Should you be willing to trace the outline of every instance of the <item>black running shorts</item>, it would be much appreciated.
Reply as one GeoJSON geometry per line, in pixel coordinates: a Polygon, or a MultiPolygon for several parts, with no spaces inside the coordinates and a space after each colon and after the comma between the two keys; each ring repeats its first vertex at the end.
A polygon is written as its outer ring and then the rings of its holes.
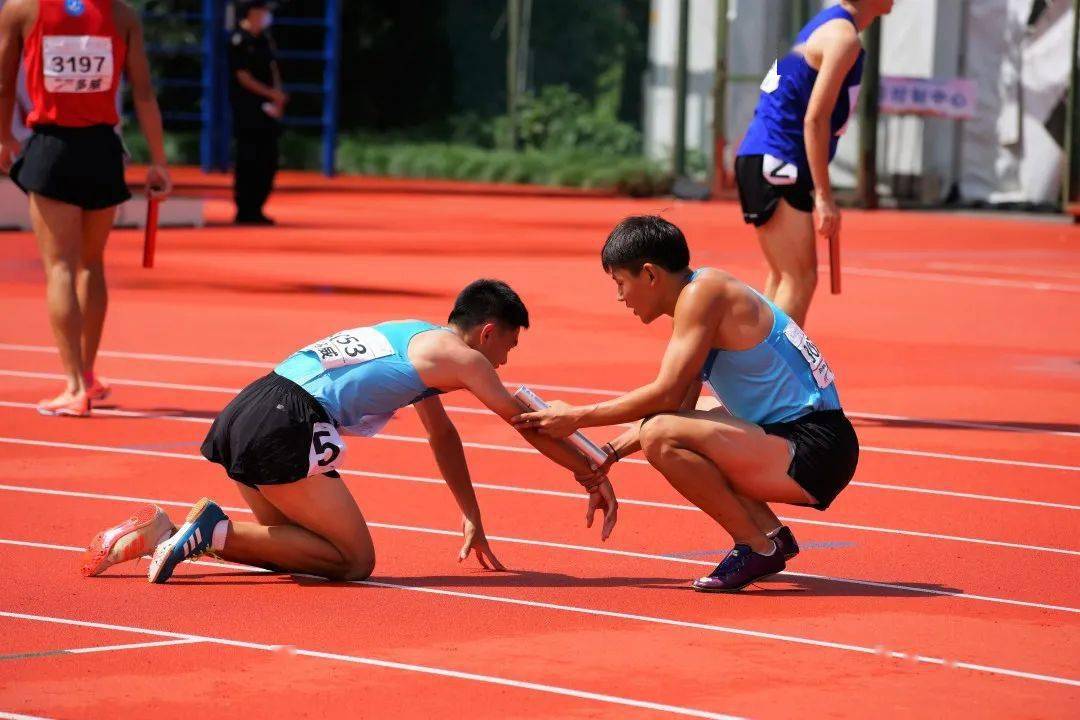
{"type": "Polygon", "coordinates": [[[859,455],[859,443],[855,431],[842,410],[812,412],[793,421],[766,424],[762,426],[767,434],[781,436],[794,444],[794,455],[788,471],[789,475],[818,502],[811,506],[819,510],[825,510],[848,484],[854,475],[859,455]]]}
{"type": "Polygon", "coordinates": [[[293,381],[272,372],[243,389],[216,418],[201,447],[202,454],[210,461],[222,465],[230,478],[249,486],[292,483],[311,475],[322,474],[339,477],[335,469],[345,448],[333,421],[318,401],[293,381]]]}
{"type": "Polygon", "coordinates": [[[784,200],[796,210],[807,213],[813,212],[813,184],[808,172],[801,172],[789,163],[772,174],[765,171],[765,155],[736,156],[735,175],[744,221],[757,227],[765,225],[772,217],[780,200],[784,200]],[[791,173],[797,173],[796,177],[791,177],[791,173]]]}
{"type": "Polygon", "coordinates": [[[111,126],[101,125],[79,128],[44,125],[36,127],[10,171],[11,180],[23,191],[77,206],[87,210],[99,210],[119,205],[132,197],[124,179],[124,162],[125,154],[122,142],[111,126]]]}

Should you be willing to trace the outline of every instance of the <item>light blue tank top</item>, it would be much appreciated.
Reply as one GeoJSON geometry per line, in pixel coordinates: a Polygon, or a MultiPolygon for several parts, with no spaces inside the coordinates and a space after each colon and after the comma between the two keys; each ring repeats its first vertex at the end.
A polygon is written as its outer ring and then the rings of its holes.
{"type": "Polygon", "coordinates": [[[297,351],[274,369],[276,373],[296,383],[313,396],[344,431],[362,435],[372,435],[382,428],[396,410],[442,392],[426,386],[408,357],[408,346],[414,336],[423,332],[448,329],[424,321],[405,320],[386,322],[373,326],[342,331],[297,351]]]}
{"type": "MultiPolygon", "coordinates": [[[[773,324],[767,337],[753,348],[739,351],[712,349],[705,362],[701,377],[732,415],[756,424],[788,422],[814,411],[841,409],[832,371],[816,347],[799,327],[776,305],[754,290],[769,307],[773,316],[773,324]]],[[[701,268],[691,275],[692,282],[707,268],[701,268]]]]}
{"type": "MultiPolygon", "coordinates": [[[[776,62],[763,82],[755,113],[737,153],[740,156],[768,154],[797,166],[800,172],[809,173],[804,136],[804,123],[806,111],[818,72],[809,66],[803,56],[793,51],[776,62]]],[[[860,51],[857,60],[843,81],[830,121],[831,138],[829,152],[830,162],[835,155],[839,137],[843,134],[851,113],[855,107],[862,75],[865,51],[860,51]]],[[[840,4],[821,11],[801,30],[796,39],[796,46],[805,43],[816,29],[827,22],[837,19],[844,19],[855,25],[853,17],[840,4]]]]}

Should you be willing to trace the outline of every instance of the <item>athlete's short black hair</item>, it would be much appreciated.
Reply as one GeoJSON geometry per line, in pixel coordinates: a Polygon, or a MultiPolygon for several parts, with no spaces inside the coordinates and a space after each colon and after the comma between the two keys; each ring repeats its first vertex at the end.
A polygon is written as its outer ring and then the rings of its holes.
{"type": "Polygon", "coordinates": [[[610,272],[616,269],[625,269],[637,276],[645,263],[651,263],[671,272],[677,272],[689,267],[690,257],[687,242],[681,230],[671,223],[656,215],[626,217],[610,233],[602,249],[601,258],[604,271],[610,272]]]}
{"type": "Polygon", "coordinates": [[[494,321],[506,328],[529,328],[529,315],[524,303],[516,292],[503,281],[491,279],[478,279],[469,284],[459,293],[448,319],[449,323],[464,329],[469,329],[486,322],[494,321]]]}

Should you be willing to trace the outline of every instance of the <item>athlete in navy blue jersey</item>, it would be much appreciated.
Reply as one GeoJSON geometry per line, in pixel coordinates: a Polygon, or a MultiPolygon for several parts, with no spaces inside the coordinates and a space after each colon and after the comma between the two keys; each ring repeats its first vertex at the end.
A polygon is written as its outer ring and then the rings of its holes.
{"type": "Polygon", "coordinates": [[[856,104],[862,76],[864,54],[858,33],[892,9],[893,0],[844,0],[820,12],[800,31],[790,52],[775,62],[763,82],[756,112],[737,153],[735,171],[744,220],[754,225],[769,266],[764,294],[775,302],[797,323],[803,326],[816,284],[817,263],[812,212],[818,213],[817,232],[831,241],[840,231],[840,217],[829,180],[828,167],[856,104]]]}

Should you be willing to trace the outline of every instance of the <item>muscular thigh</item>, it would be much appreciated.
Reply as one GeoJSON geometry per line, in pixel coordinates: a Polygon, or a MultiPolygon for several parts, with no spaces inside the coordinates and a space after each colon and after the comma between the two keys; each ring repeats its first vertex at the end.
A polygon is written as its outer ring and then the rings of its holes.
{"type": "Polygon", "coordinates": [[[32,225],[44,263],[47,268],[58,262],[64,262],[74,267],[79,264],[82,242],[82,209],[77,206],[45,197],[36,193],[31,193],[29,206],[32,225]]]}
{"type": "Polygon", "coordinates": [[[235,482],[237,487],[259,524],[266,526],[292,524],[291,520],[275,506],[271,503],[257,490],[240,482],[235,482]]]}
{"type": "Polygon", "coordinates": [[[350,492],[341,479],[324,475],[314,475],[291,483],[260,486],[260,492],[265,500],[296,525],[303,527],[330,542],[349,560],[356,561],[374,557],[373,543],[365,519],[350,492]]]}
{"type": "Polygon", "coordinates": [[[766,224],[757,229],[757,237],[770,266],[778,270],[791,272],[816,268],[816,249],[812,214],[796,210],[784,200],[780,200],[773,215],[766,224]]]}
{"type": "Polygon", "coordinates": [[[787,473],[792,457],[792,446],[786,439],[765,433],[759,426],[733,417],[719,410],[695,410],[683,413],[663,415],[649,421],[643,430],[645,442],[669,441],[677,446],[698,453],[716,465],[737,493],[757,500],[803,504],[812,500],[787,473]]]}

